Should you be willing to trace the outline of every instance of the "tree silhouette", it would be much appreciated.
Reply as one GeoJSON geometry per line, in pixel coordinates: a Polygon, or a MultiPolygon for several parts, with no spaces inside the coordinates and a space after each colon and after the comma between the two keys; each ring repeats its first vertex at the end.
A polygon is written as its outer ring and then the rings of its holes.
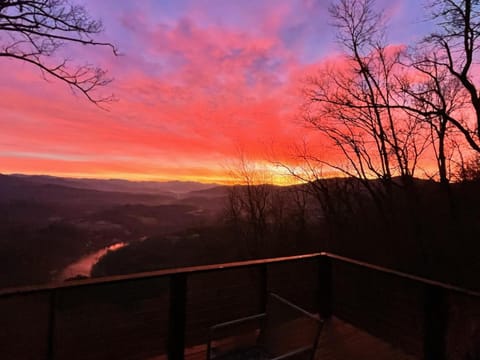
{"type": "Polygon", "coordinates": [[[111,82],[104,69],[90,64],[78,65],[73,64],[70,59],[64,58],[58,59],[54,56],[61,47],[69,43],[73,44],[109,47],[117,55],[116,47],[110,43],[96,41],[95,36],[104,30],[101,21],[92,18],[84,6],[71,4],[69,0],[0,0],[0,57],[15,59],[28,63],[40,69],[43,75],[50,76],[60,80],[69,85],[71,89],[79,91],[91,101],[96,104],[112,100],[112,96],[96,96],[94,93],[97,88],[107,85],[111,82]]]}
{"type": "Polygon", "coordinates": [[[407,65],[411,68],[415,76],[409,74],[399,78],[399,85],[398,89],[399,97],[403,100],[400,107],[409,113],[419,116],[420,121],[426,124],[430,131],[430,145],[434,153],[437,164],[439,181],[443,184],[448,184],[452,175],[451,161],[457,146],[458,132],[450,121],[453,116],[466,108],[468,102],[466,93],[458,79],[453,76],[436,62],[431,60],[437,58],[435,54],[427,54],[416,49],[407,65]]]}
{"type": "MultiPolygon", "coordinates": [[[[341,233],[348,222],[338,220],[339,214],[354,214],[350,218],[363,219],[364,224],[376,224],[378,237],[391,236],[392,229],[399,229],[415,243],[419,256],[425,264],[430,264],[431,258],[425,238],[425,231],[421,220],[422,210],[422,198],[414,177],[420,160],[426,149],[432,145],[430,127],[419,114],[406,109],[405,103],[416,106],[403,90],[406,72],[409,79],[411,70],[403,63],[406,53],[405,47],[389,46],[385,36],[384,16],[378,9],[374,0],[338,0],[330,7],[330,13],[339,43],[343,51],[343,61],[323,68],[318,75],[309,79],[305,92],[306,97],[305,120],[324,136],[326,144],[336,148],[339,154],[335,161],[308,156],[308,162],[326,165],[353,179],[346,181],[329,182],[315,181],[319,201],[326,214],[331,214],[328,220],[337,233],[341,233]],[[352,192],[345,188],[345,184],[354,186],[352,192]],[[359,183],[367,192],[360,192],[359,183]]],[[[359,225],[362,231],[368,231],[368,226],[359,225]]]]}
{"type": "Polygon", "coordinates": [[[423,42],[424,47],[429,47],[431,55],[424,60],[444,69],[460,83],[469,96],[469,102],[475,118],[470,121],[457,114],[443,114],[447,120],[461,132],[467,142],[473,150],[480,152],[480,101],[479,88],[476,80],[474,64],[478,57],[480,33],[480,2],[476,0],[442,0],[431,3],[431,18],[436,22],[436,29],[423,42]]]}
{"type": "Polygon", "coordinates": [[[325,163],[346,175],[359,179],[375,199],[379,196],[378,189],[372,189],[370,179],[377,178],[384,184],[388,193],[394,176],[399,176],[407,181],[414,176],[418,160],[427,145],[422,134],[422,125],[417,116],[413,116],[398,107],[398,75],[404,69],[401,59],[404,49],[388,47],[384,39],[384,22],[382,14],[377,11],[373,0],[340,0],[332,5],[330,11],[338,40],[343,50],[344,66],[339,68],[336,64],[331,67],[324,68],[318,75],[309,79],[305,92],[307,101],[305,118],[308,123],[325,135],[344,157],[346,164],[325,163]]]}
{"type": "Polygon", "coordinates": [[[237,163],[233,164],[230,168],[231,177],[237,182],[236,186],[229,187],[228,191],[227,212],[227,216],[232,223],[245,232],[245,239],[251,242],[248,247],[252,251],[263,251],[265,246],[264,242],[267,231],[269,211],[269,205],[272,195],[272,187],[267,172],[257,167],[246,159],[245,154],[241,152],[237,163]]]}

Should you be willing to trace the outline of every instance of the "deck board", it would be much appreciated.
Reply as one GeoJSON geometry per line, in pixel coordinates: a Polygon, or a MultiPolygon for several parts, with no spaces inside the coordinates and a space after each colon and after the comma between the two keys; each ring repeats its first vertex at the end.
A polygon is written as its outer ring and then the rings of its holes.
{"type": "MultiPolygon", "coordinates": [[[[356,327],[335,317],[329,320],[324,325],[315,356],[316,360],[417,360],[417,358],[391,346],[390,344],[356,327]]],[[[185,350],[185,360],[201,360],[206,359],[206,345],[199,345],[185,350]]],[[[148,359],[149,360],[166,360],[165,355],[148,359]]]]}
{"type": "Polygon", "coordinates": [[[396,349],[386,342],[378,338],[373,336],[362,330],[337,318],[334,317],[325,323],[319,342],[316,355],[316,360],[416,360],[416,357],[409,355],[398,349],[396,349]]]}

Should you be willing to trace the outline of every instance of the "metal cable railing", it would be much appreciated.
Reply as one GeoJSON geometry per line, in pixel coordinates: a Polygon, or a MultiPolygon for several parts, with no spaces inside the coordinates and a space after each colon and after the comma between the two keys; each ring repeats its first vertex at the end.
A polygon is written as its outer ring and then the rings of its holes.
{"type": "MultiPolygon", "coordinates": [[[[17,311],[21,310],[22,302],[30,297],[41,296],[44,303],[44,308],[48,308],[47,314],[38,321],[44,321],[47,334],[42,349],[45,354],[42,358],[60,360],[57,338],[57,327],[64,300],[71,294],[79,294],[99,291],[106,295],[112,286],[127,284],[132,297],[138,291],[147,289],[157,283],[148,284],[148,281],[165,281],[166,299],[165,310],[168,314],[168,323],[166,327],[166,343],[165,350],[171,360],[183,359],[186,345],[187,303],[190,299],[188,280],[200,274],[210,274],[243,269],[247,269],[258,272],[258,292],[251,292],[258,295],[258,306],[260,311],[264,310],[267,298],[269,273],[275,266],[283,264],[299,264],[307,262],[315,262],[317,271],[316,282],[311,284],[311,289],[315,294],[316,302],[314,310],[324,318],[336,313],[336,308],[348,314],[348,299],[341,299],[338,294],[348,279],[339,278],[341,266],[349,266],[352,274],[361,270],[369,274],[385,276],[393,283],[395,278],[412,284],[423,294],[419,298],[422,319],[418,320],[422,324],[423,336],[419,341],[425,359],[445,359],[447,355],[448,311],[448,298],[452,293],[480,300],[480,293],[452,285],[329,253],[322,252],[309,254],[275,258],[242,261],[219,264],[195,266],[94,279],[79,280],[58,284],[7,289],[0,291],[0,306],[7,312],[10,305],[17,311]]],[[[3,336],[0,334],[0,350],[7,349],[12,345],[5,340],[13,336],[9,332],[9,325],[4,323],[3,336]]],[[[369,312],[376,310],[366,307],[361,311],[369,312]]],[[[143,309],[132,309],[140,314],[143,309]]],[[[138,307],[145,306],[140,300],[138,307]]],[[[106,299],[104,306],[109,307],[106,299]]],[[[15,359],[21,359],[20,355],[15,359]]]]}

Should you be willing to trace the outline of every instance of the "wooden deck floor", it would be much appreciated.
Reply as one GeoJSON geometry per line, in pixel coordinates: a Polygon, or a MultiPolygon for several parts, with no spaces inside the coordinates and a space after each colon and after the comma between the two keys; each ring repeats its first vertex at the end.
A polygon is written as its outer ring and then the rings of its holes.
{"type": "MultiPolygon", "coordinates": [[[[411,355],[406,354],[399,349],[396,349],[386,342],[367,333],[337,318],[334,317],[326,322],[323,328],[316,354],[316,360],[418,360],[411,355]]],[[[206,345],[200,345],[192,348],[186,349],[185,354],[185,359],[190,360],[206,360],[206,345]]],[[[147,359],[150,360],[166,360],[165,356],[147,359]]]]}
{"type": "Polygon", "coordinates": [[[316,359],[321,360],[416,360],[416,358],[403,352],[399,349],[395,349],[389,344],[349,324],[334,317],[325,323],[317,350],[316,359]]]}

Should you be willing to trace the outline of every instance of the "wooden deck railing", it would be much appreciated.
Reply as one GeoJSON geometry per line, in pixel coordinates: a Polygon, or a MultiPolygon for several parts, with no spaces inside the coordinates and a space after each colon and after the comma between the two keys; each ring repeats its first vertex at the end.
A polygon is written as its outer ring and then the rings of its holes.
{"type": "MultiPolygon", "coordinates": [[[[108,310],[112,298],[122,303],[122,311],[136,313],[129,321],[140,331],[136,339],[158,336],[157,354],[165,351],[172,360],[183,360],[185,347],[203,341],[200,334],[213,318],[227,317],[235,306],[234,295],[244,293],[243,302],[253,309],[264,311],[267,292],[282,287],[293,296],[297,291],[296,284],[312,294],[305,305],[325,318],[334,314],[389,340],[396,342],[421,358],[442,360],[447,358],[449,340],[452,336],[449,315],[457,295],[470,299],[480,306],[480,293],[443,283],[325,252],[303,255],[178,268],[126,275],[74,281],[43,286],[17,288],[0,291],[0,316],[4,319],[0,333],[0,353],[3,359],[37,359],[60,360],[70,351],[69,360],[75,352],[64,347],[88,345],[88,334],[82,337],[82,329],[86,327],[105,326],[105,332],[118,326],[118,314],[108,315],[109,323],[92,325],[87,318],[108,310]],[[209,292],[208,299],[233,302],[231,308],[219,308],[219,304],[195,306],[195,302],[206,297],[205,292],[218,276],[228,272],[231,276],[222,283],[229,290],[223,293],[221,287],[209,292]],[[68,332],[79,330],[79,334],[66,345],[58,340],[68,332]],[[303,281],[285,281],[286,273],[299,280],[313,271],[317,274],[303,281]],[[152,310],[159,301],[165,302],[165,308],[152,310]],[[151,318],[157,320],[144,328],[141,323],[151,318]],[[407,303],[394,301],[398,293],[407,303]],[[165,329],[156,331],[156,325],[165,323],[165,329]],[[239,276],[246,280],[236,288],[239,276]],[[417,323],[419,328],[403,334],[417,323]],[[165,350],[162,343],[163,330],[166,338],[165,350]],[[23,355],[26,346],[34,347],[23,355]],[[87,310],[83,305],[89,302],[91,306],[87,310]],[[82,325],[75,324],[82,317],[82,325]],[[388,290],[380,288],[387,283],[388,290]],[[403,319],[409,319],[402,326],[403,319]],[[155,289],[164,286],[162,291],[155,289]],[[282,266],[291,266],[282,270],[282,266]],[[168,313],[168,320],[163,314],[168,313]]],[[[136,336],[128,327],[127,321],[122,334],[116,341],[123,346],[125,341],[136,336]]],[[[146,352],[140,345],[130,351],[146,352]]],[[[107,347],[116,345],[103,343],[99,340],[98,344],[107,347]]],[[[87,358],[95,359],[95,354],[90,354],[87,358]]]]}

